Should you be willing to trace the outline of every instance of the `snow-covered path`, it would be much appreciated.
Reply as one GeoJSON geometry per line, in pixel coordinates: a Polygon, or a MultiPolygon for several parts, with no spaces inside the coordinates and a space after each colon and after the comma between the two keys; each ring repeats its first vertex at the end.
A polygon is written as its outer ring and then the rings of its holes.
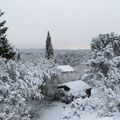
{"type": "MultiPolygon", "coordinates": [[[[63,103],[59,102],[54,102],[47,104],[49,103],[42,103],[39,101],[32,101],[28,104],[31,106],[32,110],[35,114],[36,116],[32,119],[35,120],[63,120],[62,117],[62,116],[65,111],[70,109],[70,104],[67,105],[63,103]]],[[[81,115],[81,119],[79,120],[120,120],[120,118],[112,117],[97,118],[97,114],[95,113],[85,113],[81,115]]]]}
{"type": "Polygon", "coordinates": [[[35,118],[34,116],[33,120],[63,120],[61,118],[62,114],[66,108],[70,106],[71,105],[66,105],[66,104],[59,102],[46,103],[48,102],[41,103],[40,101],[33,101],[35,100],[31,101],[27,104],[29,104],[28,107],[29,105],[32,109],[32,112],[35,113],[35,118]]]}
{"type": "Polygon", "coordinates": [[[39,120],[62,120],[61,115],[62,117],[62,114],[64,111],[66,107],[66,105],[62,103],[58,102],[54,102],[56,103],[52,103],[50,108],[50,105],[47,110],[46,108],[45,110],[44,110],[42,118],[39,120]]]}

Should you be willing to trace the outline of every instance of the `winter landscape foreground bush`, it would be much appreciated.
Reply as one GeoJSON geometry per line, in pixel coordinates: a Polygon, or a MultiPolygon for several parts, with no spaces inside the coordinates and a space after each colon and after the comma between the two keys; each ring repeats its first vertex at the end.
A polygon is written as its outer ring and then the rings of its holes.
{"type": "MultiPolygon", "coordinates": [[[[48,97],[53,98],[55,89],[55,87],[52,87],[52,90],[48,85],[48,84],[52,86],[54,85],[53,81],[52,83],[51,81],[51,77],[54,76],[59,76],[54,63],[51,62],[51,63],[44,60],[32,62],[27,62],[23,64],[21,62],[17,63],[11,60],[7,62],[6,63],[6,59],[0,58],[0,119],[3,120],[29,120],[31,117],[30,112],[31,108],[28,107],[26,103],[27,100],[32,99],[36,99],[41,100],[46,96],[47,92],[45,94],[45,89],[43,95],[42,93],[42,88],[46,88],[49,92],[51,96],[48,97]]],[[[56,82],[55,84],[57,84],[57,80],[56,82]]]]}
{"type": "Polygon", "coordinates": [[[120,118],[120,72],[120,36],[117,35],[113,33],[109,33],[111,34],[102,34],[92,40],[91,46],[92,54],[92,59],[90,60],[89,61],[90,70],[84,74],[80,79],[85,81],[93,87],[92,92],[92,94],[90,98],[87,98],[83,99],[79,98],[73,101],[71,105],[71,107],[68,111],[63,117],[64,120],[79,120],[81,119],[81,115],[87,113],[96,113],[97,115],[97,117],[106,117],[104,116],[110,117],[114,116],[115,118],[112,120],[119,120],[120,118]]]}

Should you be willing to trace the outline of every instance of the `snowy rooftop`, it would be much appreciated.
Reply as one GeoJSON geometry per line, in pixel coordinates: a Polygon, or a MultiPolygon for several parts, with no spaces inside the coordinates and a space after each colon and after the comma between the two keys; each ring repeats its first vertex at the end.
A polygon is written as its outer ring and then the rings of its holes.
{"type": "Polygon", "coordinates": [[[62,71],[60,72],[74,72],[75,71],[71,66],[67,65],[63,65],[56,67],[60,70],[62,71]]]}
{"type": "Polygon", "coordinates": [[[76,80],[78,81],[73,81],[64,83],[57,86],[66,86],[70,88],[70,92],[74,92],[77,93],[84,90],[89,89],[92,87],[86,83],[85,82],[81,80],[76,80]]]}

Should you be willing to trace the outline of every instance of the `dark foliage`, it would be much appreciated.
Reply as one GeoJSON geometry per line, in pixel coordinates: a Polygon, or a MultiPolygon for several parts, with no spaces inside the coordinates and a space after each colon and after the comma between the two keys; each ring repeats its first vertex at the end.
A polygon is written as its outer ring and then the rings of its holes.
{"type": "Polygon", "coordinates": [[[49,60],[49,59],[53,59],[54,57],[54,51],[52,46],[51,39],[49,32],[48,30],[48,32],[46,42],[46,53],[45,57],[49,60]]]}
{"type": "MultiPolygon", "coordinates": [[[[4,25],[6,22],[7,21],[3,21],[1,22],[0,23],[0,56],[7,59],[8,60],[13,59],[14,61],[15,57],[15,53],[13,49],[13,46],[12,48],[8,41],[6,37],[6,32],[8,28],[9,27],[4,27],[4,25]]],[[[4,13],[0,11],[0,18],[4,13]]]]}

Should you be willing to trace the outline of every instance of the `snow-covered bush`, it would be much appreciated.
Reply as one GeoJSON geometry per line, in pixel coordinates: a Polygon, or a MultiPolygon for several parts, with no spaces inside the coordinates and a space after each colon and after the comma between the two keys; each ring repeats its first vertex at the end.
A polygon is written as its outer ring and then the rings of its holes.
{"type": "Polygon", "coordinates": [[[90,83],[95,87],[98,94],[98,95],[99,101],[101,101],[102,105],[99,104],[98,107],[99,105],[99,110],[101,110],[101,112],[98,112],[102,115],[106,115],[108,116],[110,115],[115,113],[113,112],[119,111],[120,101],[120,95],[119,97],[120,91],[120,66],[119,68],[120,62],[120,36],[113,34],[115,33],[109,33],[111,34],[106,34],[100,35],[96,38],[93,39],[91,44],[92,54],[92,60],[89,61],[91,69],[88,73],[89,74],[84,75],[83,79],[84,79],[90,83]],[[101,106],[103,107],[100,108],[100,105],[101,106]],[[86,79],[89,78],[89,80],[86,79]]]}
{"type": "MultiPolygon", "coordinates": [[[[117,87],[115,86],[119,86],[120,76],[119,74],[120,70],[119,66],[120,64],[120,36],[113,34],[115,33],[109,33],[111,34],[106,34],[100,35],[96,38],[93,39],[91,44],[92,54],[92,60],[90,62],[91,69],[90,73],[95,75],[93,76],[97,76],[96,79],[98,76],[98,74],[101,76],[99,80],[102,81],[102,80],[105,81],[104,84],[107,88],[111,88],[113,89],[117,87]],[[104,80],[105,79],[107,80],[104,80]]],[[[97,78],[97,80],[95,79],[96,83],[98,80],[97,78]]]]}
{"type": "MultiPolygon", "coordinates": [[[[10,60],[6,64],[6,60],[2,58],[0,58],[0,103],[3,104],[3,109],[1,109],[0,114],[0,119],[7,120],[29,120],[30,118],[30,109],[25,102],[31,98],[42,100],[40,99],[44,98],[42,94],[42,89],[43,85],[45,86],[49,80],[53,80],[51,83],[52,84],[54,83],[54,77],[57,73],[59,71],[56,71],[55,67],[56,66],[51,63],[44,60],[35,60],[35,61],[31,63],[32,62],[20,63],[22,62],[16,63],[10,60]],[[48,80],[46,83],[45,78],[49,77],[48,78],[48,80]]],[[[49,88],[48,87],[50,93],[51,92],[49,88]]],[[[53,89],[51,90],[53,90],[52,92],[55,90],[53,89]]]]}
{"type": "Polygon", "coordinates": [[[90,64],[94,71],[98,72],[100,71],[105,77],[109,76],[107,74],[109,70],[109,66],[111,65],[111,59],[113,59],[115,57],[120,56],[120,36],[117,35],[113,33],[109,33],[111,34],[101,34],[97,37],[93,39],[91,44],[92,56],[91,64],[90,64]]]}
{"type": "Polygon", "coordinates": [[[69,109],[68,107],[65,112],[62,117],[63,117],[63,120],[81,120],[81,116],[82,114],[90,112],[91,113],[97,109],[97,105],[98,105],[95,101],[97,100],[93,98],[95,97],[90,97],[92,98],[84,98],[86,99],[79,98],[75,99],[71,104],[69,109]]]}
{"type": "Polygon", "coordinates": [[[92,40],[91,46],[92,54],[91,52],[92,58],[89,62],[90,68],[90,70],[84,74],[81,78],[83,80],[84,80],[92,86],[93,86],[93,89],[92,94],[90,98],[83,99],[79,98],[74,101],[73,101],[72,105],[74,108],[75,109],[71,109],[70,114],[67,114],[66,118],[70,118],[74,117],[73,113],[78,113],[75,115],[79,116],[84,112],[97,112],[99,117],[104,116],[112,116],[120,112],[120,36],[113,34],[115,33],[112,33],[108,34],[102,34],[92,40]]]}
{"type": "Polygon", "coordinates": [[[84,98],[86,99],[79,98],[75,99],[71,104],[70,108],[67,108],[62,117],[63,117],[63,120],[80,120],[81,118],[81,116],[83,116],[87,114],[93,114],[93,113],[97,115],[98,118],[101,117],[109,116],[110,117],[118,114],[119,116],[120,108],[120,99],[119,95],[115,95],[111,89],[107,90],[105,86],[104,86],[102,90],[101,87],[97,88],[97,89],[95,88],[92,92],[92,94],[90,98],[84,98]]]}
{"type": "MultiPolygon", "coordinates": [[[[26,105],[25,100],[26,100],[20,93],[21,91],[23,92],[22,90],[20,91],[17,87],[19,79],[18,78],[18,73],[16,69],[16,65],[13,61],[9,61],[7,64],[5,61],[6,60],[1,58],[0,61],[0,69],[1,67],[0,74],[0,98],[1,98],[0,102],[4,104],[3,107],[3,108],[0,112],[0,118],[4,120],[12,120],[27,119],[29,120],[29,110],[26,105]]],[[[24,81],[21,81],[20,84],[21,85],[24,81]]]]}

